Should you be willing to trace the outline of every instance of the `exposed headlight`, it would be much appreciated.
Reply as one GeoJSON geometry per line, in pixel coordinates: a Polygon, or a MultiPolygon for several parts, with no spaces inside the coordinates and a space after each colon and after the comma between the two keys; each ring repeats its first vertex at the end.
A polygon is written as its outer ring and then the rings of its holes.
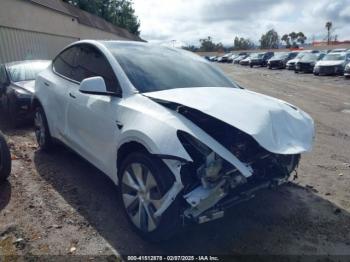
{"type": "Polygon", "coordinates": [[[178,137],[184,147],[195,163],[197,174],[200,179],[204,179],[210,182],[214,181],[220,177],[220,172],[222,169],[224,160],[218,155],[208,147],[200,141],[189,134],[182,131],[178,131],[178,137]]]}
{"type": "Polygon", "coordinates": [[[23,91],[20,89],[15,89],[15,95],[19,98],[29,98],[32,96],[27,92],[23,91]]]}

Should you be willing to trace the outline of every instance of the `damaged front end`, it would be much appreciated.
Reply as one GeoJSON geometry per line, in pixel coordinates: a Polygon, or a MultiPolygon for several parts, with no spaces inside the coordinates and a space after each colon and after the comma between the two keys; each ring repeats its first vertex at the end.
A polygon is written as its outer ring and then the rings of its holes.
{"type": "Polygon", "coordinates": [[[254,197],[255,192],[264,188],[275,187],[287,182],[290,175],[296,168],[300,159],[300,154],[290,155],[282,155],[269,152],[260,146],[253,138],[234,127],[194,109],[189,108],[182,106],[178,106],[176,111],[194,123],[217,141],[232,153],[245,166],[251,171],[252,176],[245,176],[233,165],[222,158],[215,152],[194,137],[183,131],[178,131],[178,137],[181,142],[193,161],[182,166],[181,173],[181,178],[184,185],[183,195],[187,205],[184,214],[185,218],[201,223],[207,222],[222,217],[226,209],[242,201],[248,200],[254,197]]]}

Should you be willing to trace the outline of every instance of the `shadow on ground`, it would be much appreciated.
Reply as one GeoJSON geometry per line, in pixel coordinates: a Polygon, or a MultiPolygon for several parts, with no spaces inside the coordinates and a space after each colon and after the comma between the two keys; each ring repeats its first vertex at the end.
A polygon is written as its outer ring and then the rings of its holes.
{"type": "Polygon", "coordinates": [[[337,207],[330,202],[319,197],[310,191],[293,184],[287,185],[276,191],[269,190],[259,193],[255,199],[235,207],[223,219],[202,225],[188,228],[182,232],[175,238],[164,243],[154,244],[143,241],[130,228],[124,216],[118,196],[118,190],[110,180],[100,172],[72,152],[62,147],[58,147],[56,151],[50,154],[40,152],[36,152],[34,160],[38,173],[55,188],[59,194],[89,222],[110,244],[121,255],[136,254],[243,254],[283,254],[297,252],[297,254],[305,253],[314,254],[322,252],[320,240],[326,237],[327,241],[342,241],[348,237],[348,223],[350,216],[345,210],[341,210],[336,214],[337,207]]]}

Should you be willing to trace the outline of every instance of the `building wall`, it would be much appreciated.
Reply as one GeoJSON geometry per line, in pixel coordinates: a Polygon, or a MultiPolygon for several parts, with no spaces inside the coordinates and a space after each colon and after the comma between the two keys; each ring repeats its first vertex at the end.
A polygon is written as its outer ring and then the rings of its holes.
{"type": "Polygon", "coordinates": [[[51,59],[63,48],[67,45],[77,40],[84,39],[128,40],[128,39],[94,28],[83,25],[78,22],[76,18],[29,2],[24,0],[0,0],[0,63],[29,59],[51,59]]]}
{"type": "Polygon", "coordinates": [[[64,47],[73,42],[79,40],[78,38],[60,36],[42,33],[10,28],[2,27],[0,25],[0,63],[3,63],[13,61],[17,61],[31,59],[50,59],[54,58],[57,53],[64,47]]]}

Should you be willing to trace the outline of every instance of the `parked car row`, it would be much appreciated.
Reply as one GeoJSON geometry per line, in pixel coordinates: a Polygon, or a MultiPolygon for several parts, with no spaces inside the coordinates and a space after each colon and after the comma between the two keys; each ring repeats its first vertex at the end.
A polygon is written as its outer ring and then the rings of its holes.
{"type": "Polygon", "coordinates": [[[293,70],[297,73],[312,73],[315,75],[343,75],[347,78],[350,77],[350,50],[342,49],[334,49],[332,50],[327,50],[323,51],[315,50],[310,50],[286,52],[262,52],[249,54],[244,52],[245,53],[234,54],[230,53],[220,57],[207,57],[209,61],[223,62],[237,64],[244,66],[250,66],[251,68],[255,66],[266,67],[270,69],[284,69],[293,70]]]}

